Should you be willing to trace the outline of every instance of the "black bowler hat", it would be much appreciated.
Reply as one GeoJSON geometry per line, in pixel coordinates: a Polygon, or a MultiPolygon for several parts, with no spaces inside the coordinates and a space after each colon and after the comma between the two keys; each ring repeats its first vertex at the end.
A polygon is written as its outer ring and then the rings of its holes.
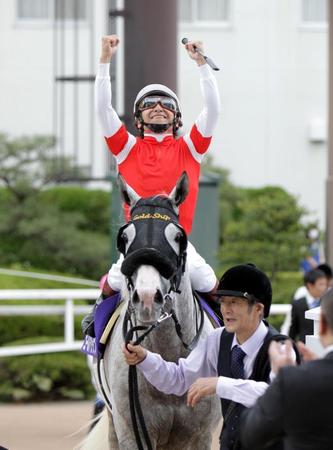
{"type": "Polygon", "coordinates": [[[268,317],[272,300],[272,289],[270,281],[266,275],[253,264],[249,263],[235,266],[227,270],[222,276],[219,282],[218,290],[216,294],[219,296],[229,296],[246,298],[250,301],[258,301],[264,305],[264,318],[268,317]]]}

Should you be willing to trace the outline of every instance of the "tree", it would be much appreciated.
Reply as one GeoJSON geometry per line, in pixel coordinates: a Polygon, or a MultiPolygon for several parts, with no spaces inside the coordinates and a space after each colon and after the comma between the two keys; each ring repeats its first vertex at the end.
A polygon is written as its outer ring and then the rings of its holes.
{"type": "Polygon", "coordinates": [[[67,180],[79,176],[80,172],[73,164],[69,157],[60,156],[56,156],[54,148],[55,144],[55,138],[51,136],[44,136],[40,135],[10,139],[6,134],[0,133],[0,181],[14,196],[19,203],[24,202],[28,197],[41,191],[45,186],[67,180]]]}
{"type": "Polygon", "coordinates": [[[238,210],[238,218],[230,221],[226,227],[222,246],[219,254],[221,263],[228,265],[247,262],[252,262],[271,275],[272,280],[279,270],[297,270],[301,259],[304,242],[304,227],[301,221],[306,211],[298,205],[294,197],[279,187],[267,187],[260,189],[251,189],[243,190],[243,193],[235,206],[238,210]]]}
{"type": "MultiPolygon", "coordinates": [[[[103,232],[106,227],[97,227],[93,230],[87,226],[87,214],[77,209],[61,208],[61,194],[45,195],[45,190],[56,183],[72,178],[79,173],[68,158],[55,158],[54,149],[55,140],[49,136],[41,136],[23,137],[10,140],[5,134],[0,134],[0,180],[5,188],[0,191],[0,262],[7,264],[15,262],[26,263],[36,267],[73,273],[78,273],[86,276],[99,278],[109,268],[109,235],[103,232]]],[[[95,208],[96,222],[105,221],[105,215],[98,216],[95,208]]],[[[108,208],[107,202],[104,208],[108,208]]]]}
{"type": "Polygon", "coordinates": [[[202,173],[213,173],[220,176],[219,191],[219,202],[218,209],[219,207],[220,234],[219,239],[221,244],[223,244],[226,227],[230,221],[238,219],[240,215],[240,212],[238,204],[242,197],[244,189],[236,186],[230,181],[230,177],[229,170],[219,167],[214,166],[212,157],[208,153],[205,157],[202,164],[202,173]]]}

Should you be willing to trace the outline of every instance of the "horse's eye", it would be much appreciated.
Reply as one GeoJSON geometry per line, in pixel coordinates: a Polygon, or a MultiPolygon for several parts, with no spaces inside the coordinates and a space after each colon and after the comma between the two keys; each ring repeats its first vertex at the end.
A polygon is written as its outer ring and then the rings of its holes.
{"type": "Polygon", "coordinates": [[[181,241],[182,233],[179,232],[175,237],[175,241],[178,243],[181,241]]]}

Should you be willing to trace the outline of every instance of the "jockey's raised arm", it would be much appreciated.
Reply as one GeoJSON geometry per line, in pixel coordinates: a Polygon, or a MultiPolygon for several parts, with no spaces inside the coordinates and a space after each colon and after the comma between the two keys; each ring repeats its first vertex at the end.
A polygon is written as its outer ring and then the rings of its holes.
{"type": "MultiPolygon", "coordinates": [[[[184,48],[197,67],[204,106],[189,131],[180,137],[179,130],[182,126],[182,111],[180,102],[175,92],[165,85],[159,84],[151,84],[142,88],[134,100],[133,110],[134,120],[139,136],[129,133],[112,106],[112,90],[109,73],[109,65],[119,45],[119,39],[115,34],[102,38],[100,62],[95,83],[95,103],[98,116],[108,148],[116,160],[118,170],[126,182],[139,196],[144,198],[163,193],[169,194],[184,170],[189,176],[189,194],[179,209],[179,222],[189,236],[191,230],[196,206],[199,187],[200,166],[203,156],[207,151],[211,142],[213,131],[217,125],[220,111],[220,102],[216,79],[202,54],[203,48],[201,41],[188,41],[184,48]],[[200,52],[194,50],[199,48],[200,52]]],[[[188,243],[188,261],[192,288],[206,295],[215,312],[219,315],[219,310],[212,295],[217,285],[217,280],[213,270],[196,251],[193,245],[188,243]]],[[[120,260],[111,267],[102,295],[105,298],[120,290],[121,286],[120,260]]],[[[83,327],[84,332],[93,334],[93,321],[91,316],[84,320],[83,327]]],[[[129,219],[129,210],[125,207],[125,218],[129,219]]]]}
{"type": "MultiPolygon", "coordinates": [[[[108,139],[117,133],[123,125],[112,105],[112,90],[109,72],[109,64],[119,45],[119,40],[117,36],[113,35],[102,38],[102,46],[99,66],[95,82],[95,106],[105,138],[108,142],[110,151],[117,157],[123,148],[126,146],[126,157],[135,145],[135,138],[130,133],[126,132],[127,136],[123,136],[121,140],[117,140],[113,146],[113,141],[108,139]],[[119,145],[124,145],[120,149],[119,145]]],[[[199,67],[200,84],[203,100],[203,107],[195,122],[196,129],[200,133],[196,139],[195,134],[197,133],[193,129],[185,135],[187,142],[191,139],[193,135],[195,149],[198,153],[197,158],[200,159],[199,155],[207,151],[210,140],[202,149],[202,145],[198,142],[200,138],[211,138],[214,130],[218,122],[220,111],[220,99],[216,80],[206,61],[200,53],[193,51],[193,47],[203,50],[201,41],[188,42],[185,46],[190,58],[194,60],[199,67]]],[[[161,133],[170,133],[170,128],[161,133]]],[[[124,155],[118,159],[122,162],[124,155]]],[[[144,132],[149,132],[149,129],[145,129],[144,132]]]]}

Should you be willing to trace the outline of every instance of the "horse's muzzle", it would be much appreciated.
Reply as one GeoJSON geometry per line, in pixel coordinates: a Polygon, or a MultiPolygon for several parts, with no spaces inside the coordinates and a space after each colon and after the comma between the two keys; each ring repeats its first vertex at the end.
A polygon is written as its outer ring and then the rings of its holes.
{"type": "Polygon", "coordinates": [[[171,278],[175,272],[177,267],[176,265],[176,261],[171,261],[167,256],[156,249],[152,248],[140,248],[126,255],[121,267],[121,271],[126,277],[131,277],[137,268],[141,265],[149,265],[155,267],[162,276],[167,279],[171,278]]]}

